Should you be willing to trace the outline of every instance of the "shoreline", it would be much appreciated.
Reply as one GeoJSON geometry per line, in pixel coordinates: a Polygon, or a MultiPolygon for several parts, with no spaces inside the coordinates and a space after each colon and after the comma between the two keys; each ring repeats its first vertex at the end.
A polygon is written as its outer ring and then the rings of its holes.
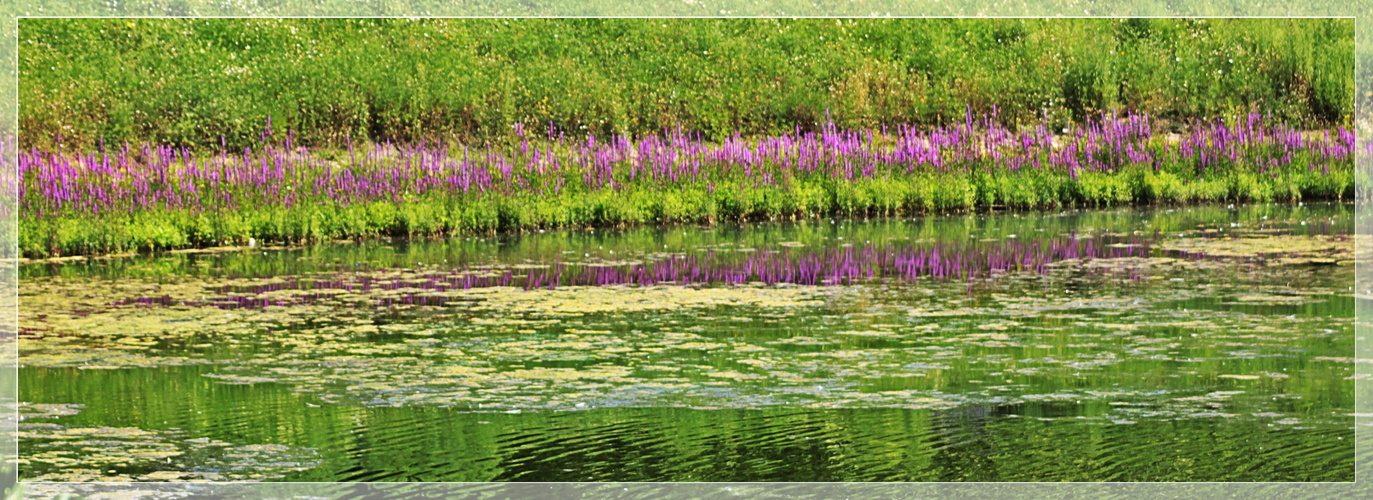
{"type": "MultiPolygon", "coordinates": [[[[260,233],[202,244],[190,243],[178,246],[144,246],[109,252],[64,253],[60,255],[36,256],[23,248],[24,228],[50,221],[20,220],[21,255],[16,261],[20,264],[56,263],[176,254],[214,254],[253,251],[289,250],[330,243],[356,243],[399,239],[412,241],[466,236],[503,237],[563,230],[599,231],[646,227],[714,226],[732,223],[792,222],[836,218],[861,221],[874,218],[946,216],[973,213],[1039,212],[1063,209],[1082,209],[1120,207],[1155,208],[1211,206],[1227,203],[1267,203],[1296,206],[1308,203],[1353,204],[1352,182],[1335,196],[1307,196],[1285,200],[1241,198],[1235,199],[1225,197],[1184,201],[1162,200],[1113,202],[1109,200],[1085,201],[1073,203],[1052,202],[1029,206],[1017,205],[997,205],[941,206],[927,209],[923,206],[901,206],[886,210],[876,210],[870,205],[867,210],[796,213],[751,212],[730,217],[717,217],[704,215],[676,217],[665,220],[622,220],[587,224],[521,225],[450,229],[443,226],[427,231],[406,231],[403,225],[382,226],[376,231],[286,239],[260,233]]],[[[160,215],[187,218],[187,213],[141,213],[133,216],[136,221],[123,227],[141,227],[138,219],[156,218],[160,215]]],[[[85,222],[84,227],[108,228],[104,231],[97,230],[99,236],[112,237],[117,227],[85,222]]],[[[395,205],[388,202],[378,202],[352,210],[368,211],[378,205],[400,212],[395,205]]],[[[409,208],[421,211],[425,208],[433,209],[436,202],[414,202],[409,208]]],[[[187,237],[187,232],[173,225],[174,236],[187,237]]],[[[479,203],[511,203],[510,199],[483,200],[479,203]]],[[[230,213],[222,217],[245,217],[244,213],[230,213]]],[[[288,219],[292,215],[278,214],[288,219]]]]}
{"type": "Polygon", "coordinates": [[[922,213],[986,209],[1213,202],[1339,200],[1355,195],[1354,135],[1344,128],[1312,134],[1252,113],[1244,120],[1196,129],[1176,144],[1146,114],[1102,115],[1101,120],[1057,133],[1044,123],[1010,130],[968,111],[964,123],[929,131],[910,127],[846,130],[828,122],[823,131],[711,142],[680,130],[637,138],[623,136],[568,142],[561,137],[527,137],[517,129],[518,142],[477,151],[451,144],[360,144],[347,150],[346,164],[336,151],[296,146],[290,136],[280,145],[264,141],[261,148],[212,155],[166,146],[112,149],[72,156],[35,151],[19,153],[19,233],[13,236],[23,257],[53,257],[227,246],[252,242],[287,243],[389,235],[450,234],[567,227],[605,227],[673,222],[922,213]]]}

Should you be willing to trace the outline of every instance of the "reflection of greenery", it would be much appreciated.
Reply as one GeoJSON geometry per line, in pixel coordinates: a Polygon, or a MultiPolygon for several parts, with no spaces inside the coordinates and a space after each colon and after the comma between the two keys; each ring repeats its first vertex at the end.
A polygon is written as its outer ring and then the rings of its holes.
{"type": "Polygon", "coordinates": [[[1323,226],[1333,234],[1349,234],[1353,229],[1353,205],[1316,203],[1302,206],[1274,205],[1241,205],[1236,211],[1217,205],[1172,208],[1065,211],[1062,215],[1010,213],[1008,217],[979,214],[919,217],[911,219],[877,218],[871,221],[828,219],[701,226],[633,227],[621,229],[571,230],[489,236],[417,238],[406,241],[371,240],[358,243],[328,243],[301,248],[260,250],[243,248],[237,250],[199,254],[160,254],[121,258],[80,260],[19,266],[20,279],[46,275],[158,276],[205,275],[270,276],[332,270],[361,265],[373,268],[405,267],[414,265],[441,266],[531,261],[545,264],[555,260],[576,261],[583,253],[613,261],[628,256],[641,258],[658,250],[677,253],[719,247],[719,258],[726,258],[728,248],[780,248],[780,242],[801,242],[808,248],[830,248],[846,243],[862,246],[903,246],[938,240],[965,241],[973,234],[979,238],[1030,238],[1057,237],[1068,233],[1097,234],[1124,227],[1150,237],[1156,230],[1166,235],[1195,231],[1199,225],[1229,229],[1229,223],[1243,224],[1248,228],[1269,227],[1316,235],[1323,226]]]}
{"type": "MultiPolygon", "coordinates": [[[[1121,470],[1137,470],[1146,463],[1159,464],[1155,469],[1172,475],[1142,475],[1137,477],[1175,477],[1179,480],[1192,480],[1206,473],[1211,468],[1196,469],[1184,460],[1159,460],[1159,454],[1168,452],[1159,442],[1192,442],[1198,448],[1191,458],[1202,456],[1223,448],[1213,444],[1201,444],[1215,438],[1234,439],[1247,438],[1251,440],[1270,444],[1266,451],[1301,448],[1301,452],[1308,451],[1304,442],[1310,436],[1280,435],[1270,440],[1253,438],[1266,431],[1262,428],[1249,429],[1240,424],[1226,427],[1243,435],[1237,435],[1226,432],[1204,432],[1215,430],[1215,425],[1194,424],[1204,430],[1191,434],[1185,429],[1179,430],[1160,427],[1143,428],[1132,425],[1115,426],[1118,432],[1130,433],[1125,440],[1109,440],[1111,433],[1085,431],[1069,422],[1058,424],[1059,433],[1047,428],[1048,424],[1036,426],[1016,421],[1014,432],[1020,433],[1008,437],[1028,437],[1029,444],[1018,443],[1017,439],[1007,439],[995,463],[1002,465],[1021,463],[1027,464],[1019,474],[1002,472],[998,478],[1025,477],[1043,478],[1047,469],[1069,463],[1079,465],[1082,471],[1089,470],[1078,460],[1087,460],[1101,472],[1081,480],[1096,480],[1103,476],[1127,479],[1118,475],[1121,470]],[[1122,451],[1119,462],[1089,461],[1075,447],[1065,445],[1089,434],[1094,442],[1105,442],[1120,449],[1133,450],[1128,454],[1139,459],[1134,461],[1122,451]],[[1164,436],[1161,440],[1149,441],[1144,436],[1164,436]],[[1293,446],[1282,446],[1288,442],[1284,438],[1294,441],[1293,446]],[[1006,449],[1013,450],[1008,456],[1006,449]]],[[[1178,12],[1197,15],[1266,14],[1281,16],[1307,13],[1318,14],[1341,13],[1350,8],[1368,11],[1369,7],[1358,3],[1318,1],[1294,6],[1280,3],[1266,4],[1261,8],[1237,0],[1169,6],[1131,7],[1125,2],[1107,0],[1093,2],[1089,5],[1085,2],[1068,2],[1069,9],[1091,8],[1091,15],[1123,15],[1129,13],[1142,13],[1162,15],[1178,12]]],[[[110,4],[92,1],[64,2],[35,2],[32,6],[46,6],[45,13],[58,14],[88,14],[96,12],[115,12],[129,14],[158,14],[169,13],[180,15],[188,13],[238,15],[241,11],[224,6],[229,4],[191,0],[187,1],[136,0],[117,3],[113,11],[110,4]]],[[[327,1],[312,5],[308,9],[282,5],[252,6],[248,8],[259,14],[290,13],[319,14],[335,14],[360,13],[389,15],[408,14],[413,7],[436,14],[453,13],[471,13],[466,11],[454,12],[456,3],[403,0],[399,2],[383,2],[364,5],[353,2],[345,3],[327,1]]],[[[823,0],[817,2],[771,2],[762,8],[746,2],[709,3],[709,8],[729,9],[736,15],[751,15],[762,9],[782,7],[788,14],[833,13],[843,9],[851,9],[846,12],[858,15],[868,15],[869,5],[863,2],[843,2],[838,4],[823,0]],[[830,9],[822,11],[814,11],[809,9],[830,9]]],[[[1265,471],[1274,471],[1278,468],[1300,466],[1287,457],[1270,456],[1251,447],[1221,450],[1216,460],[1208,461],[1204,465],[1240,464],[1234,458],[1238,455],[1249,455],[1248,464],[1260,464],[1258,469],[1248,469],[1242,464],[1234,466],[1224,477],[1239,479],[1250,477],[1265,480],[1275,476],[1262,476],[1265,471]]],[[[902,13],[901,9],[937,9],[937,13],[952,14],[971,13],[976,9],[985,14],[1013,14],[1036,15],[1050,12],[1033,3],[1025,5],[1007,4],[989,7],[981,2],[945,0],[939,3],[920,2],[914,7],[899,1],[893,13],[902,13]]],[[[698,14],[706,5],[701,2],[692,3],[674,1],[661,3],[631,3],[630,10],[618,11],[622,13],[638,12],[658,15],[673,14],[698,14]]],[[[508,14],[545,12],[536,9],[547,8],[527,3],[505,2],[498,0],[481,4],[508,14]]],[[[151,265],[147,261],[134,265],[109,264],[108,268],[118,273],[149,273],[151,265]]],[[[244,259],[240,268],[265,272],[286,267],[285,260],[262,266],[251,265],[250,259],[244,259]]],[[[1338,476],[1345,468],[1337,464],[1325,468],[1324,480],[1348,480],[1348,476],[1338,476]]],[[[572,9],[583,8],[582,12],[603,12],[596,9],[606,9],[600,1],[589,5],[561,2],[556,5],[573,5],[572,9]]],[[[406,250],[387,257],[402,260],[416,255],[406,250]]],[[[168,269],[154,272],[175,272],[175,260],[156,259],[168,265],[168,269]]],[[[1373,71],[1364,71],[1359,76],[1361,82],[1373,81],[1373,71]]],[[[1373,37],[1365,36],[1358,41],[1361,52],[1373,37]]],[[[73,273],[77,266],[53,266],[68,274],[73,273]]],[[[352,431],[354,427],[348,422],[337,427],[340,432],[352,431]]],[[[568,432],[563,442],[574,441],[579,435],[568,432]]],[[[1323,453],[1298,453],[1308,457],[1324,457],[1323,453]]],[[[1072,471],[1063,466],[1058,470],[1068,472],[1061,477],[1072,477],[1072,471]]],[[[888,440],[905,438],[894,433],[887,433],[888,440]]],[[[1308,440],[1324,447],[1325,438],[1308,440]]],[[[634,428],[654,428],[654,421],[634,428]]],[[[1360,460],[1367,461],[1369,451],[1360,453],[1360,460]]],[[[11,36],[3,37],[9,43],[0,43],[0,47],[13,43],[11,36]]],[[[940,475],[932,473],[932,477],[957,477],[952,474],[940,475]]],[[[897,415],[918,414],[923,412],[898,412],[897,415]]],[[[152,426],[157,415],[148,418],[148,425],[152,426]]],[[[1357,98],[1367,102],[1368,96],[1361,94],[1357,98]]],[[[1353,438],[1351,433],[1343,436],[1346,442],[1353,438]]],[[[904,417],[892,417],[889,421],[897,421],[904,417]]],[[[872,419],[864,423],[875,424],[877,419],[872,419]]],[[[1373,68],[1373,64],[1364,64],[1363,68],[1373,68]]],[[[829,416],[820,416],[820,420],[830,420],[829,416]]],[[[1317,476],[1306,475],[1301,478],[1312,479],[1317,476]]],[[[992,478],[990,474],[976,477],[992,478]]],[[[15,53],[0,49],[0,53],[15,53]]],[[[443,255],[433,252],[424,255],[443,255]]],[[[22,8],[17,5],[6,9],[22,8]]],[[[1185,223],[1177,227],[1187,228],[1185,223]]],[[[103,268],[107,264],[95,264],[103,268]]],[[[804,481],[808,477],[797,477],[804,481]]],[[[624,422],[622,417],[615,421],[624,422]]],[[[969,451],[971,446],[961,450],[969,451]]]]}
{"type": "Polygon", "coordinates": [[[197,380],[194,370],[183,374],[159,370],[132,372],[112,380],[113,372],[83,372],[84,382],[57,385],[58,373],[29,374],[24,390],[45,387],[44,398],[89,401],[88,413],[56,419],[64,425],[121,425],[155,429],[177,427],[216,439],[291,444],[318,449],[324,465],[284,477],[292,481],[572,481],[595,480],[715,481],[996,480],[1006,481],[1197,480],[1349,480],[1353,447],[1326,444],[1351,442],[1353,430],[1325,425],[1308,430],[1273,430],[1261,419],[1143,420],[1129,424],[1114,424],[1097,410],[1082,411],[1070,403],[1036,403],[1012,406],[980,405],[949,411],[883,409],[815,410],[777,408],[754,410],[711,410],[631,408],[542,413],[465,413],[439,408],[361,408],[339,405],[307,406],[313,400],[270,386],[225,386],[197,380]],[[142,402],[99,389],[102,382],[116,382],[119,389],[151,396],[142,402]],[[176,393],[191,398],[177,402],[176,393]]]}
{"type": "MultiPolygon", "coordinates": [[[[220,370],[206,375],[225,383],[285,382],[304,392],[365,402],[527,408],[564,408],[606,400],[740,406],[783,403],[939,407],[958,403],[931,394],[961,394],[1009,383],[1001,396],[1035,398],[1014,388],[1023,384],[1051,397],[1101,397],[1076,391],[1086,376],[1096,391],[1113,383],[1128,383],[1114,398],[1141,398],[1143,393],[1185,387],[1250,387],[1318,394],[1325,403],[1341,407],[1347,343],[1337,319],[1350,315],[1350,304],[1335,285],[1347,272],[1326,273],[1313,282],[1302,269],[1267,269],[1267,278],[1279,286],[1212,286],[1203,291],[1165,279],[1116,287],[1110,280],[1089,280],[1076,286],[1091,300],[1069,296],[1034,297],[1036,286],[1011,279],[960,299],[962,283],[922,283],[918,292],[896,287],[846,289],[729,287],[725,288],[562,288],[554,290],[483,289],[449,295],[470,298],[447,305],[374,311],[368,304],[389,292],[381,289],[303,305],[222,311],[211,307],[116,305],[151,292],[174,304],[217,292],[218,285],[200,287],[124,279],[118,293],[73,292],[103,289],[69,277],[63,283],[31,282],[26,291],[27,366],[117,369],[214,363],[220,370]],[[1294,367],[1287,353],[1295,342],[1315,365],[1294,367]],[[816,393],[808,387],[836,385],[830,392],[816,393]],[[1169,378],[1134,378],[1141,374],[1171,374],[1169,378]],[[1187,358],[1183,375],[1172,372],[1187,358]]],[[[1226,280],[1245,275],[1219,267],[1206,272],[1226,280]]],[[[1157,410],[1173,414],[1196,410],[1185,405],[1157,410]]],[[[1159,278],[1196,276],[1184,270],[1163,273],[1159,278]]]]}
{"type": "MultiPolygon", "coordinates": [[[[17,313],[18,306],[16,293],[19,273],[17,267],[10,261],[0,263],[0,293],[0,408],[10,416],[14,415],[15,405],[19,400],[17,389],[18,342],[17,313]]],[[[17,482],[18,469],[11,461],[17,458],[14,435],[8,428],[0,431],[0,440],[6,444],[0,445],[0,494],[8,500],[20,498],[21,490],[17,482]]],[[[0,250],[0,257],[6,257],[6,250],[0,250]]],[[[0,222],[0,227],[12,227],[7,224],[0,222]]],[[[15,256],[10,252],[9,257],[15,256]]]]}
{"type": "Polygon", "coordinates": [[[848,221],[548,233],[524,237],[330,245],[287,251],[187,254],[24,265],[25,365],[20,392],[35,403],[84,404],[79,413],[55,418],[60,425],[172,430],[234,443],[279,444],[320,450],[321,466],[286,477],[293,480],[787,480],[1147,480],[1347,478],[1352,433],[1347,426],[1352,397],[1350,266],[1252,265],[1241,259],[1172,268],[1142,261],[1141,280],[1089,273],[1086,263],[1069,263],[1044,275],[1010,274],[982,284],[938,280],[839,287],[619,287],[542,289],[494,288],[454,292],[448,305],[377,308],[374,304],[407,290],[357,289],[306,304],[224,310],[196,305],[219,296],[288,298],[305,290],[254,288],[298,278],[408,283],[424,272],[453,266],[578,261],[714,251],[722,260],[747,255],[736,248],[823,249],[846,245],[902,245],[933,241],[1032,240],[1040,235],[1164,233],[1164,240],[1198,240],[1202,230],[1239,235],[1349,233],[1349,205],[1215,207],[848,221]],[[164,298],[139,306],[136,298],[164,298]]]}

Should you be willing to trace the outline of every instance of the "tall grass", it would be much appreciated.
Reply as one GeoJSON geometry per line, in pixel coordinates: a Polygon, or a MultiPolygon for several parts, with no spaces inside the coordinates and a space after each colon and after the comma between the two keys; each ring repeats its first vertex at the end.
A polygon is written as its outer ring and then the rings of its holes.
{"type": "Polygon", "coordinates": [[[939,127],[960,120],[968,104],[979,115],[997,104],[1002,125],[1048,120],[1056,130],[1110,108],[1147,112],[1161,121],[1229,119],[1256,109],[1304,129],[1349,125],[1353,99],[1353,19],[844,19],[432,19],[24,19],[19,22],[20,143],[23,148],[90,150],[101,140],[201,147],[219,145],[222,137],[235,149],[258,143],[257,128],[270,117],[282,130],[295,129],[297,144],[341,147],[349,136],[358,141],[418,143],[421,139],[478,143],[507,133],[515,123],[549,124],[577,135],[645,134],[680,125],[719,142],[737,131],[747,136],[777,135],[795,128],[819,130],[829,109],[841,128],[872,128],[886,122],[939,127]]]}

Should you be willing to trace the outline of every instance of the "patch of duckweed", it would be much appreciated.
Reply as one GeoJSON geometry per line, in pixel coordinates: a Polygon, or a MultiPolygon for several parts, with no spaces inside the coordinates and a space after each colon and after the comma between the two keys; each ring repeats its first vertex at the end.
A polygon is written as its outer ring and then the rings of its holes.
{"type": "MultiPolygon", "coordinates": [[[[299,284],[325,275],[260,278],[205,277],[114,282],[46,277],[25,288],[22,359],[25,366],[115,369],[202,363],[215,365],[205,376],[220,384],[277,384],[330,401],[379,406],[436,405],[475,411],[566,410],[605,405],[743,408],[782,404],[831,408],[876,406],[938,408],[973,401],[1030,401],[1063,387],[1153,386],[1175,392],[1265,383],[1267,391],[1326,390],[1349,375],[1336,363],[1305,364],[1316,354],[1335,354],[1351,327],[1335,315],[1265,314],[1227,306],[1266,305],[1328,307],[1338,287],[1313,281],[1299,269],[1256,271],[1207,260],[1205,281],[1186,257],[1123,257],[1064,261],[1050,273],[1011,272],[975,286],[956,281],[869,283],[858,285],[603,286],[424,288],[426,267],[359,271],[351,286],[315,289],[299,284]],[[1086,276],[1096,266],[1153,267],[1155,280],[1122,280],[1117,287],[1086,276]]],[[[1074,401],[1118,401],[1121,396],[1073,392],[1074,401]]],[[[510,266],[474,270],[496,278],[510,266]]]]}
{"type": "Polygon", "coordinates": [[[1352,259],[1354,255],[1354,239],[1347,235],[1318,235],[1314,236],[1298,235],[1263,235],[1245,234],[1238,237],[1193,237],[1164,239],[1158,246],[1166,251],[1220,258],[1268,258],[1277,264],[1333,264],[1339,260],[1352,259]]]}
{"type": "Polygon", "coordinates": [[[22,446],[20,462],[24,480],[65,482],[76,481],[261,481],[281,478],[288,472],[306,470],[316,466],[322,461],[314,450],[278,445],[240,445],[208,438],[191,438],[178,429],[150,430],[128,427],[72,427],[55,424],[23,424],[18,428],[22,446]]]}
{"type": "Polygon", "coordinates": [[[22,403],[16,406],[16,411],[20,421],[36,419],[45,419],[75,415],[80,412],[84,405],[78,404],[36,404],[22,403]]]}
{"type": "Polygon", "coordinates": [[[603,287],[561,287],[550,290],[525,290],[517,288],[494,288],[457,292],[446,292],[452,296],[479,298],[473,309],[523,313],[547,317],[562,317],[612,313],[630,313],[724,306],[746,306],[763,308],[815,306],[824,304],[821,287],[764,287],[746,286],[724,287],[685,287],[663,286],[636,287],[626,286],[607,286],[603,287]]]}
{"type": "Polygon", "coordinates": [[[1308,295],[1288,295],[1268,294],[1260,295],[1254,294],[1252,295],[1244,295],[1237,298],[1232,302],[1223,302],[1223,304],[1274,305],[1301,305],[1325,302],[1325,299],[1314,298],[1308,295]]]}

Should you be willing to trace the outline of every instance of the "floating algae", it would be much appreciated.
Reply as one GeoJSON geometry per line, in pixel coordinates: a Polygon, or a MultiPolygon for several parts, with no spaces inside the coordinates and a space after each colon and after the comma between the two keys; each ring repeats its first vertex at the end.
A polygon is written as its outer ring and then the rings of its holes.
{"type": "Polygon", "coordinates": [[[42,419],[51,418],[62,416],[69,416],[77,414],[84,405],[78,404],[32,404],[22,403],[18,405],[16,410],[20,420],[42,419]]]}
{"type": "MultiPolygon", "coordinates": [[[[289,344],[267,335],[252,336],[252,343],[266,347],[278,342],[289,349],[230,360],[214,360],[222,369],[207,375],[226,383],[278,382],[332,399],[355,399],[369,405],[432,404],[473,408],[571,408],[578,403],[612,401],[637,405],[694,401],[719,406],[789,402],[829,405],[906,405],[889,398],[855,397],[843,391],[801,392],[809,384],[868,384],[862,380],[919,375],[936,359],[962,359],[960,371],[979,365],[1019,370],[1043,377],[1098,368],[1129,358],[1150,359],[1158,332],[1184,325],[1194,331],[1222,331],[1246,324],[1258,326],[1263,318],[1228,317],[1228,321],[1181,321],[1121,330],[1118,323],[1100,322],[1094,328],[1106,335],[1130,330],[1131,335],[1114,335],[1111,343],[1055,341],[1055,348],[1070,347],[1092,357],[1068,361],[954,354],[975,344],[981,348],[1010,348],[1021,335],[1034,335],[1030,329],[1009,337],[998,328],[1046,327],[1021,319],[979,324],[992,332],[938,337],[916,337],[915,347],[877,350],[862,348],[846,339],[883,338],[906,331],[899,323],[883,324],[880,335],[850,335],[841,322],[807,325],[813,335],[769,338],[768,329],[739,339],[674,332],[665,323],[685,319],[678,314],[647,311],[635,321],[638,333],[617,330],[617,316],[594,315],[548,325],[567,334],[544,337],[489,335],[496,322],[454,328],[445,336],[359,346],[356,341],[329,333],[330,329],[292,331],[289,344]],[[650,374],[669,371],[685,382],[733,382],[731,393],[705,392],[702,386],[674,383],[667,386],[650,374]],[[558,360],[583,360],[592,363],[578,367],[530,366],[558,360]],[[711,363],[685,362],[701,352],[711,352],[711,363]],[[792,351],[786,346],[828,348],[825,352],[792,351]],[[924,345],[953,347],[956,351],[926,350],[924,345]]],[[[1055,299],[1040,301],[1041,311],[1096,306],[1103,312],[1116,304],[1110,300],[1055,299]]],[[[945,397],[933,393],[948,387],[932,382],[908,389],[935,399],[945,397]]],[[[1193,349],[1221,339],[1210,334],[1194,344],[1193,349]]],[[[794,328],[804,317],[776,329],[794,328]]]]}
{"type": "Polygon", "coordinates": [[[116,341],[111,343],[108,337],[89,339],[78,337],[53,337],[27,338],[21,341],[23,353],[20,359],[20,366],[71,367],[82,369],[114,369],[138,367],[173,366],[210,363],[205,359],[156,353],[149,344],[120,344],[116,341]]]}
{"type": "Polygon", "coordinates": [[[82,405],[23,405],[19,406],[25,416],[18,429],[21,448],[19,463],[25,471],[36,470],[36,474],[24,474],[23,480],[61,482],[84,481],[258,481],[282,478],[287,472],[307,470],[318,465],[321,460],[315,450],[273,444],[243,445],[203,437],[191,439],[187,432],[178,429],[150,430],[128,427],[92,426],[67,426],[49,422],[33,423],[77,414],[82,405]]]}
{"type": "Polygon", "coordinates": [[[1246,295],[1238,297],[1232,302],[1223,302],[1223,304],[1278,305],[1300,305],[1322,303],[1326,300],[1303,295],[1287,295],[1269,294],[1267,295],[1246,295]]]}
{"type": "MultiPolygon", "coordinates": [[[[1236,360],[1299,359],[1303,341],[1346,335],[1350,328],[1339,317],[1257,314],[1243,306],[1343,307],[1330,296],[1341,288],[1312,281],[1300,269],[1264,270],[1265,285],[1241,281],[1255,271],[1216,260],[1139,253],[1150,246],[1220,256],[1243,253],[1226,240],[1189,237],[1150,240],[1120,231],[1115,240],[1003,238],[965,252],[957,265],[1006,271],[985,283],[925,278],[944,272],[949,246],[839,249],[789,245],[745,255],[734,252],[695,264],[752,273],[667,284],[693,274],[673,266],[688,263],[680,253],[628,258],[546,286],[529,286],[529,276],[557,266],[530,263],[347,269],[307,268],[297,273],[255,278],[211,273],[176,277],[127,277],[117,282],[75,277],[37,277],[24,282],[22,362],[28,368],[122,369],[207,364],[206,378],[220,384],[275,384],[333,401],[376,406],[433,405],[473,411],[575,409],[581,405],[753,407],[778,403],[831,408],[959,404],[979,400],[1014,401],[1037,387],[1087,379],[1093,384],[1138,383],[1129,370],[1155,370],[1177,377],[1192,376],[1169,368],[1182,363],[1208,373],[1260,378],[1211,377],[1207,383],[1308,383],[1306,377],[1281,378],[1278,362],[1235,365],[1236,360]],[[846,281],[817,275],[806,284],[785,273],[812,267],[853,277],[912,274],[917,280],[846,281]],[[1092,270],[1156,273],[1157,280],[1103,279],[1092,270]],[[1058,252],[1042,270],[1024,263],[1042,251],[1058,252]],[[1203,268],[1212,283],[1184,281],[1203,268]],[[1007,373],[1024,378],[1000,386],[1007,373]]],[[[1332,237],[1279,235],[1264,248],[1299,241],[1294,252],[1319,253],[1344,243],[1332,237]]]]}
{"type": "Polygon", "coordinates": [[[19,436],[23,445],[21,467],[45,471],[37,475],[25,476],[24,480],[66,482],[79,481],[258,481],[282,478],[288,472],[306,470],[317,466],[320,460],[314,450],[300,450],[285,446],[237,445],[216,440],[188,439],[178,431],[146,431],[134,428],[39,426],[21,425],[19,436]]]}
{"type": "Polygon", "coordinates": [[[1211,238],[1177,238],[1164,240],[1158,247],[1165,251],[1220,258],[1260,258],[1270,260],[1277,264],[1333,264],[1339,260],[1352,259],[1354,255],[1354,241],[1347,235],[1324,236],[1279,235],[1269,235],[1261,237],[1211,238]]]}
{"type": "MultiPolygon", "coordinates": [[[[954,231],[926,229],[924,220],[787,226],[778,235],[721,227],[683,237],[649,230],[509,237],[472,253],[452,243],[341,245],[260,255],[183,255],[24,267],[20,360],[46,406],[24,409],[25,425],[151,432],[150,445],[123,455],[162,456],[160,467],[99,469],[103,464],[72,464],[71,472],[92,479],[174,481],[213,478],[215,461],[257,456],[277,477],[321,479],[583,479],[581,464],[599,464],[612,442],[641,436],[640,428],[690,437],[694,418],[711,431],[702,439],[756,438],[780,447],[805,441],[747,434],[778,415],[814,415],[816,426],[789,426],[784,434],[805,434],[809,428],[873,430],[876,441],[930,442],[934,452],[948,454],[1015,419],[1038,426],[992,437],[1046,436],[1055,449],[1081,438],[1054,433],[1086,426],[1193,430],[1218,441],[1243,429],[1318,430],[1331,440],[1347,430],[1353,398],[1351,265],[1274,265],[1280,258],[1334,259],[1318,252],[1290,256],[1224,257],[1169,249],[1179,240],[1215,239],[1216,228],[1193,230],[1192,219],[1232,217],[1218,206],[1214,213],[1068,210],[1023,227],[1003,215],[953,220],[954,231]],[[420,475],[358,475],[351,460],[330,457],[332,446],[403,462],[392,450],[428,426],[427,436],[511,444],[458,446],[475,461],[502,465],[504,472],[455,477],[457,456],[435,456],[445,465],[413,465],[420,475]],[[133,382],[186,390],[191,397],[95,400],[82,394],[133,382]],[[203,408],[251,414],[248,418],[190,411],[193,431],[155,429],[156,423],[128,417],[203,408]],[[591,459],[557,450],[579,470],[563,478],[529,472],[558,460],[530,454],[542,447],[584,446],[591,459]],[[207,405],[206,393],[234,403],[283,396],[286,406],[251,405],[246,409],[207,405]],[[271,437],[245,437],[239,431],[248,420],[274,430],[271,437]],[[289,463],[309,465],[311,446],[321,450],[322,466],[296,474],[289,463]],[[566,429],[610,439],[568,439],[549,429],[566,429]],[[716,425],[735,414],[748,415],[743,426],[716,425]],[[316,425],[322,415],[339,415],[339,427],[316,425]],[[874,415],[893,415],[892,425],[872,425],[874,415]],[[189,440],[219,440],[202,453],[189,440]],[[926,427],[948,443],[921,440],[926,427]],[[404,430],[400,438],[377,431],[387,425],[404,430]]],[[[1225,227],[1225,235],[1330,239],[1265,228],[1225,227]]],[[[22,466],[34,476],[63,473],[64,455],[46,455],[52,461],[22,466]]]]}

